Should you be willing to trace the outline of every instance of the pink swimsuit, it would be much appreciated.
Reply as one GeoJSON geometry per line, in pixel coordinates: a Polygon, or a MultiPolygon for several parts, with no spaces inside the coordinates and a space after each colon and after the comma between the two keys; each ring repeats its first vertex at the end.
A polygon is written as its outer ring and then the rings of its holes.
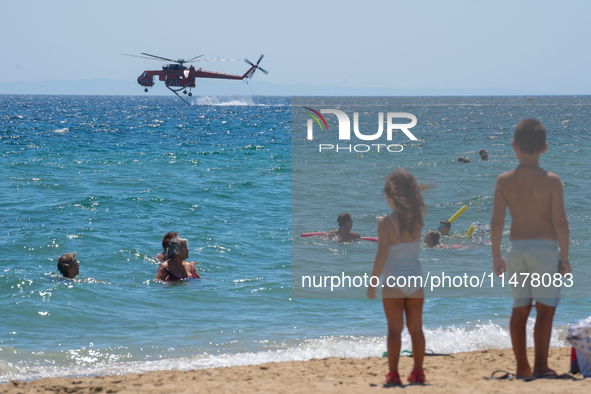
{"type": "MultiPolygon", "coordinates": [[[[188,279],[182,277],[178,277],[169,271],[167,267],[162,264],[160,267],[165,269],[168,273],[168,277],[164,280],[171,281],[177,281],[183,279],[188,279]]],[[[195,267],[193,265],[191,271],[191,276],[189,277],[188,278],[194,279],[198,278],[195,267]]]]}

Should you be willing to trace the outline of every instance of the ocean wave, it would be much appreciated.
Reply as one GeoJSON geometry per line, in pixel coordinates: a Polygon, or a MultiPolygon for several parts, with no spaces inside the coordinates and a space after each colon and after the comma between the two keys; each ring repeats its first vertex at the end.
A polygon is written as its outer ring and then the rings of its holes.
{"type": "MultiPolygon", "coordinates": [[[[91,376],[110,374],[119,375],[171,369],[187,370],[262,364],[270,362],[301,361],[331,357],[362,358],[369,357],[380,357],[386,349],[386,336],[364,336],[342,335],[277,341],[263,340],[252,343],[249,347],[262,350],[232,352],[227,349],[192,349],[200,353],[190,356],[162,357],[162,348],[155,353],[142,349],[133,349],[126,347],[104,350],[88,348],[66,350],[52,354],[45,352],[25,352],[6,346],[0,346],[0,382],[6,382],[13,379],[22,380],[30,380],[48,377],[91,376]]],[[[446,354],[491,349],[511,349],[511,341],[508,327],[493,321],[467,323],[460,326],[450,326],[424,330],[427,348],[435,353],[446,354]]],[[[568,346],[566,339],[567,325],[554,327],[549,346],[556,347],[568,346]]],[[[527,325],[527,347],[533,346],[533,330],[536,319],[530,318],[527,325]]],[[[412,350],[410,335],[406,329],[402,333],[402,350],[412,350]]],[[[232,347],[238,344],[225,344],[232,347]]],[[[191,350],[182,350],[185,354],[191,350]]]]}

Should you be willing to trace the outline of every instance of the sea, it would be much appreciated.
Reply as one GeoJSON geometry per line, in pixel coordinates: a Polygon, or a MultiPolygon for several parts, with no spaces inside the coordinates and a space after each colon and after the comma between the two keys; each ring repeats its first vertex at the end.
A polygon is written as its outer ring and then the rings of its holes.
{"type": "MultiPolygon", "coordinates": [[[[440,220],[448,219],[464,205],[469,208],[451,225],[453,237],[442,241],[460,247],[440,250],[421,247],[420,257],[424,273],[471,271],[488,279],[492,269],[489,227],[496,176],[518,165],[511,147],[513,128],[523,118],[537,117],[547,126],[549,149],[542,157],[540,167],[557,173],[563,181],[565,207],[570,227],[570,258],[577,290],[561,300],[555,315],[551,346],[567,346],[568,327],[591,314],[588,292],[591,242],[589,189],[591,96],[339,98],[344,106],[362,103],[366,109],[360,116],[363,127],[375,124],[376,111],[412,113],[418,122],[411,130],[418,140],[410,140],[398,130],[393,141],[404,148],[399,152],[320,152],[304,138],[306,123],[294,123],[295,102],[317,109],[334,107],[334,99],[274,97],[192,97],[188,106],[173,96],[49,96],[0,95],[0,382],[50,377],[112,375],[174,369],[182,370],[320,358],[381,356],[386,349],[386,321],[380,299],[368,300],[363,292],[343,295],[328,291],[300,294],[298,270],[328,266],[337,259],[351,265],[345,271],[370,273],[377,245],[370,241],[344,243],[320,237],[300,237],[302,233],[335,230],[338,213],[349,212],[354,220],[353,230],[367,237],[376,237],[376,219],[390,212],[382,193],[385,176],[396,167],[406,167],[420,182],[434,186],[423,194],[428,210],[423,231],[435,230],[440,220]],[[195,262],[202,279],[168,283],[155,281],[163,234],[174,230],[189,241],[189,260],[195,262]],[[59,255],[75,251],[80,264],[80,275],[72,280],[61,277],[56,267],[59,255]],[[487,149],[490,161],[480,161],[478,150],[487,149]],[[472,238],[462,237],[471,224],[477,228],[472,238]],[[459,156],[471,158],[471,164],[457,162],[459,156]],[[302,155],[301,144],[313,147],[302,155]]],[[[493,296],[476,287],[457,294],[427,297],[422,320],[428,349],[438,353],[510,348],[511,291],[495,278],[493,296]]],[[[528,346],[533,346],[534,311],[528,323],[528,346]]],[[[507,248],[510,216],[506,219],[502,248],[507,248]]],[[[410,337],[405,330],[401,348],[410,349],[410,337]]],[[[336,127],[336,118],[326,115],[331,131],[336,127]]],[[[323,133],[315,122],[319,142],[323,133]]]]}

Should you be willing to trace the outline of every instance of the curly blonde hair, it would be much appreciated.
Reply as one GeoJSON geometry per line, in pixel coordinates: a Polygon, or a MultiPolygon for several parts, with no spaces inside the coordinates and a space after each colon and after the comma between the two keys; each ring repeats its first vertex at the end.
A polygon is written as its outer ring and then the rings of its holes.
{"type": "Polygon", "coordinates": [[[421,191],[433,187],[430,185],[418,184],[415,178],[405,168],[398,168],[390,173],[387,177],[384,188],[384,193],[394,201],[395,211],[400,227],[400,233],[404,232],[413,233],[423,227],[423,219],[426,214],[427,210],[422,198],[421,191]]]}

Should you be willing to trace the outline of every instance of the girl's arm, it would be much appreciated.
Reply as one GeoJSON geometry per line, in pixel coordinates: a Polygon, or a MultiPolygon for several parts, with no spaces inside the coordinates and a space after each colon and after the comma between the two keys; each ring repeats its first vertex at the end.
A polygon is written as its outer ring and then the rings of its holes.
{"type": "MultiPolygon", "coordinates": [[[[378,220],[378,247],[374,261],[374,265],[372,273],[372,277],[375,276],[379,278],[384,268],[386,261],[388,257],[389,243],[389,231],[387,226],[387,222],[385,218],[382,218],[378,220]]],[[[371,285],[372,281],[370,280],[367,293],[369,299],[373,299],[377,297],[376,291],[377,287],[371,285]]],[[[375,280],[372,282],[375,284],[375,280]]]]}

